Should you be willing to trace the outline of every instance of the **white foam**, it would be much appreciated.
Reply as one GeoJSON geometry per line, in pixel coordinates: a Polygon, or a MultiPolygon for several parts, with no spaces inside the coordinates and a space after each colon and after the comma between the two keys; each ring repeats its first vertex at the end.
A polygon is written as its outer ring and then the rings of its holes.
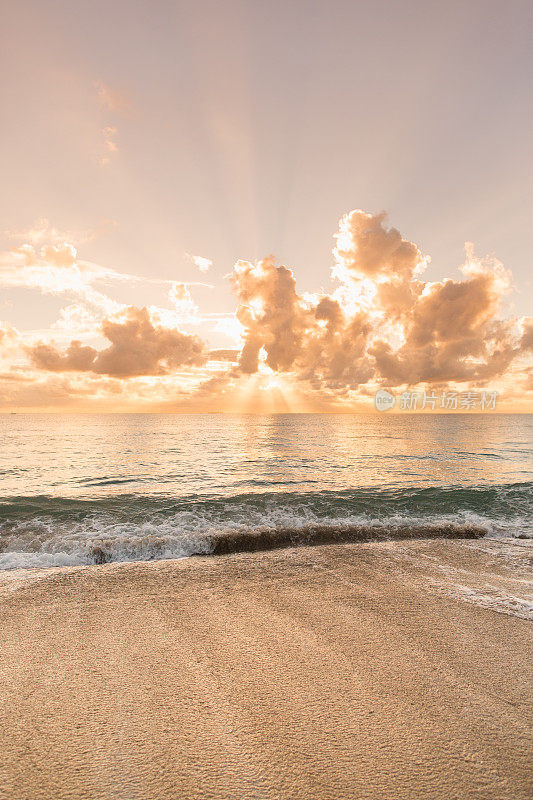
{"type": "Polygon", "coordinates": [[[425,526],[468,525],[482,528],[488,537],[533,536],[529,520],[491,520],[468,511],[452,515],[433,515],[429,517],[411,517],[398,514],[382,519],[359,515],[349,515],[341,517],[323,515],[302,500],[291,505],[281,503],[274,497],[265,502],[260,509],[252,507],[248,503],[220,502],[216,506],[197,504],[191,510],[181,509],[168,515],[155,512],[138,523],[135,516],[130,520],[117,521],[112,515],[100,512],[76,520],[59,522],[51,517],[44,516],[12,523],[2,529],[2,551],[0,555],[0,569],[70,566],[93,564],[99,557],[103,561],[127,561],[180,558],[210,552],[210,538],[228,532],[241,532],[256,530],[292,529],[297,532],[313,525],[338,528],[367,525],[383,530],[400,526],[425,526]]]}

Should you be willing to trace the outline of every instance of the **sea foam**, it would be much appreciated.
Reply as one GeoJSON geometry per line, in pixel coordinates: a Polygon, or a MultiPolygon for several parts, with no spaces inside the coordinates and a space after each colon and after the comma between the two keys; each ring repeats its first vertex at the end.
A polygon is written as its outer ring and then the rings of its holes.
{"type": "Polygon", "coordinates": [[[405,538],[531,537],[532,500],[530,483],[500,487],[440,488],[303,493],[285,492],[219,497],[185,497],[130,495],[84,499],[53,497],[10,498],[0,503],[0,569],[81,565],[113,562],[183,558],[195,555],[209,555],[295,546],[405,538]]]}

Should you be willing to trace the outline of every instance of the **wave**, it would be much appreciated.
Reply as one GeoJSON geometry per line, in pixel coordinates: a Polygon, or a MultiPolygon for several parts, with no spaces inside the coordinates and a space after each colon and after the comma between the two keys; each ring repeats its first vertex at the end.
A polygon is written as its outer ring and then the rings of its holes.
{"type": "Polygon", "coordinates": [[[0,569],[99,564],[107,562],[182,558],[194,555],[214,555],[294,546],[426,537],[475,538],[482,536],[501,536],[530,537],[533,514],[532,482],[494,486],[385,489],[363,489],[339,492],[289,492],[220,496],[116,495],[112,497],[72,498],[45,496],[7,498],[0,502],[0,569]]]}
{"type": "Polygon", "coordinates": [[[287,547],[356,542],[367,542],[400,539],[427,538],[480,538],[487,534],[487,529],[476,525],[449,523],[427,523],[413,522],[409,524],[390,523],[386,521],[381,523],[353,525],[351,524],[334,526],[321,525],[293,528],[228,532],[211,537],[210,542],[211,546],[210,553],[217,555],[244,552],[261,551],[287,547]]]}

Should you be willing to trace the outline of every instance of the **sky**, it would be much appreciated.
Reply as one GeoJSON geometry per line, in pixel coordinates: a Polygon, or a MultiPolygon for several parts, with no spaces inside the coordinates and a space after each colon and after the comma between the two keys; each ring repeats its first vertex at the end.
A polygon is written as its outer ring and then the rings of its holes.
{"type": "Polygon", "coordinates": [[[0,411],[371,411],[378,388],[425,397],[453,392],[498,392],[498,411],[533,410],[532,328],[533,176],[531,153],[533,106],[531,99],[533,3],[523,0],[277,2],[209,2],[20,0],[3,4],[0,46],[1,157],[0,228],[0,411]]]}

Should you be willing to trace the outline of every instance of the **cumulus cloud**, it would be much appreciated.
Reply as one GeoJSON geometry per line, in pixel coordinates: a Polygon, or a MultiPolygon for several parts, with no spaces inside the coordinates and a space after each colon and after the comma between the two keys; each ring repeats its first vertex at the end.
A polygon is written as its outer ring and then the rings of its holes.
{"type": "Polygon", "coordinates": [[[298,378],[308,380],[316,387],[322,383],[338,387],[354,387],[370,378],[372,372],[366,353],[366,346],[370,328],[368,318],[363,310],[348,317],[338,301],[328,296],[312,295],[305,297],[298,294],[293,273],[284,266],[276,266],[272,257],[253,264],[241,261],[236,264],[232,280],[240,302],[236,315],[245,331],[239,366],[243,373],[252,374],[259,370],[261,351],[265,356],[264,361],[269,368],[277,372],[294,372],[298,378]]]}
{"type": "MultiPolygon", "coordinates": [[[[356,394],[371,396],[379,384],[392,387],[457,385],[482,385],[502,378],[524,388],[531,384],[530,366],[533,349],[533,320],[510,317],[505,303],[512,288],[512,276],[496,258],[478,258],[468,244],[461,277],[435,281],[425,281],[422,274],[429,260],[416,244],[388,225],[384,215],[353,211],[341,218],[333,253],[332,288],[318,292],[299,291],[293,271],[270,256],[255,263],[238,260],[230,278],[237,301],[236,313],[201,316],[187,284],[177,281],[158,281],[167,288],[171,308],[124,306],[100,293],[93,283],[142,280],[79,261],[75,247],[61,238],[35,238],[0,258],[0,285],[35,287],[47,293],[72,295],[71,304],[62,310],[53,330],[70,344],[63,348],[49,341],[26,342],[22,350],[37,375],[68,373],[69,392],[78,380],[84,393],[89,381],[109,395],[120,391],[121,379],[128,379],[140,401],[148,402],[153,394],[162,405],[193,401],[195,397],[214,411],[223,392],[225,409],[231,410],[231,398],[258,389],[292,385],[293,397],[313,397],[317,409],[353,402],[356,394]],[[201,323],[220,340],[211,348],[199,338],[178,328],[201,323]],[[97,336],[108,340],[104,348],[97,336]]],[[[8,346],[21,350],[21,339],[0,326],[0,352],[8,346]]]]}
{"type": "Polygon", "coordinates": [[[511,287],[511,276],[496,259],[478,260],[469,246],[462,279],[427,283],[419,278],[429,260],[414,243],[402,237],[399,231],[385,226],[385,215],[353,211],[341,218],[334,251],[335,265],[332,272],[338,286],[328,295],[298,294],[293,273],[269,257],[255,264],[238,261],[231,277],[239,302],[237,317],[244,330],[244,342],[239,363],[240,370],[248,375],[260,370],[261,356],[273,371],[292,372],[297,379],[310,381],[311,386],[332,388],[341,394],[372,382],[395,386],[422,383],[483,382],[502,375],[532,342],[530,323],[526,321],[522,329],[517,320],[502,318],[502,300],[511,287]]]}
{"type": "Polygon", "coordinates": [[[83,346],[80,341],[74,339],[64,353],[60,353],[53,345],[40,342],[28,350],[33,364],[40,369],[53,372],[80,371],[84,371],[91,370],[99,351],[94,348],[89,346],[83,346]]]}
{"type": "Polygon", "coordinates": [[[53,345],[42,342],[28,348],[28,353],[33,364],[39,369],[56,372],[74,371],[83,372],[88,371],[98,374],[121,378],[146,375],[164,375],[179,366],[200,366],[206,362],[207,356],[204,343],[196,336],[183,333],[176,329],[170,329],[153,323],[147,308],[130,306],[114,318],[104,319],[101,329],[103,336],[111,342],[110,346],[100,351],[90,346],[85,346],[75,339],[64,352],[60,352],[53,345]]]}
{"type": "Polygon", "coordinates": [[[501,319],[502,300],[510,288],[511,276],[499,262],[476,259],[469,247],[467,261],[463,266],[464,280],[447,280],[443,282],[426,283],[417,298],[401,317],[404,342],[399,348],[393,349],[389,343],[377,335],[372,348],[379,376],[392,384],[430,382],[484,381],[503,374],[521,350],[516,319],[501,319]]]}
{"type": "Polygon", "coordinates": [[[384,224],[386,216],[385,212],[373,215],[360,210],[354,210],[344,215],[339,222],[339,230],[335,235],[337,243],[334,249],[334,256],[339,267],[356,277],[385,278],[412,278],[417,272],[421,272],[427,264],[427,260],[414,243],[403,238],[396,228],[387,228],[384,224]]]}
{"type": "Polygon", "coordinates": [[[302,318],[303,308],[297,292],[293,273],[284,266],[275,266],[273,256],[260,261],[255,265],[245,261],[237,261],[231,280],[239,301],[236,317],[246,330],[245,340],[240,359],[241,370],[248,374],[256,372],[258,368],[260,350],[264,348],[266,355],[266,363],[272,370],[289,371],[301,350],[304,326],[302,318]]]}

